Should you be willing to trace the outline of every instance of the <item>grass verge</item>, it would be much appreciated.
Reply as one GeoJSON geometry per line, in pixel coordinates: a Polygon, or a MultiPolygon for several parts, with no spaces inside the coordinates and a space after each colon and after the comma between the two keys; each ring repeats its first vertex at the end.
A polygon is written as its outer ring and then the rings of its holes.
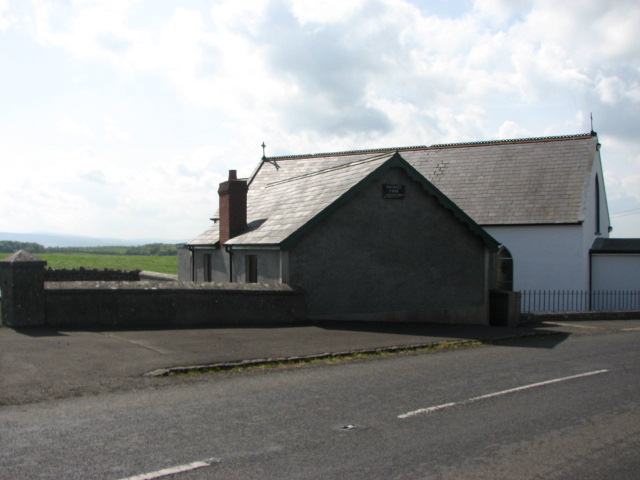
{"type": "Polygon", "coordinates": [[[190,375],[240,371],[261,368],[271,368],[299,366],[315,363],[331,363],[366,358],[413,353],[455,349],[489,345],[498,345],[505,342],[534,337],[559,335],[555,332],[537,332],[539,333],[485,340],[472,340],[446,341],[427,344],[422,344],[406,346],[396,346],[371,349],[313,355],[282,358],[248,360],[237,362],[231,362],[202,365],[167,368],[149,372],[144,376],[161,376],[190,375]]]}
{"type": "MultiPolygon", "coordinates": [[[[121,255],[91,254],[83,254],[75,253],[71,254],[59,253],[52,254],[38,254],[37,256],[48,262],[47,266],[52,268],[71,269],[76,269],[80,268],[101,270],[105,269],[118,270],[140,270],[171,274],[177,274],[178,270],[178,261],[177,256],[121,255]]],[[[0,260],[6,257],[11,254],[0,254],[0,260]]]]}

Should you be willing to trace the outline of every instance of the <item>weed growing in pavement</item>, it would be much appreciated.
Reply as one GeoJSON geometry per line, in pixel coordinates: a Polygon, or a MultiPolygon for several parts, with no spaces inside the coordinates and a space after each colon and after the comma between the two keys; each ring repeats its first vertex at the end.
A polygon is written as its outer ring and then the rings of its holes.
{"type": "Polygon", "coordinates": [[[160,373],[154,373],[154,375],[170,376],[177,375],[196,375],[209,373],[236,372],[253,369],[268,369],[284,367],[295,367],[318,363],[329,364],[368,358],[416,353],[420,353],[492,345],[499,345],[507,342],[520,341],[533,338],[546,338],[565,334],[557,332],[539,332],[532,336],[517,336],[485,340],[475,340],[445,341],[431,344],[395,347],[390,347],[348,352],[331,353],[301,357],[256,360],[232,363],[224,363],[187,367],[180,367],[164,370],[160,373]]]}
{"type": "Polygon", "coordinates": [[[283,359],[271,359],[251,361],[236,363],[225,363],[210,365],[168,369],[162,375],[193,375],[224,372],[234,372],[252,369],[260,369],[302,366],[317,363],[328,364],[360,359],[414,353],[443,350],[464,347],[480,346],[491,342],[476,340],[469,341],[441,342],[425,345],[381,348],[377,349],[360,351],[326,354],[304,357],[298,357],[283,359]]]}

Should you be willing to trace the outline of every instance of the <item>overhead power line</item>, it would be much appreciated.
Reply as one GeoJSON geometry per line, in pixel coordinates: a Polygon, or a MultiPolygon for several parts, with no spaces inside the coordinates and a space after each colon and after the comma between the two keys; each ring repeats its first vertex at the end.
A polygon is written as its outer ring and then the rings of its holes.
{"type": "Polygon", "coordinates": [[[636,215],[640,214],[640,208],[636,208],[634,209],[628,210],[611,214],[611,218],[614,218],[627,216],[636,215]]]}

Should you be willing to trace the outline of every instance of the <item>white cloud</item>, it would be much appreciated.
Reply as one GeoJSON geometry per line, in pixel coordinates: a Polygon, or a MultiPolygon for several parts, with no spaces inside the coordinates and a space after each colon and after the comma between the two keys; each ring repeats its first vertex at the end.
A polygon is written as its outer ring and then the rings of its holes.
{"type": "Polygon", "coordinates": [[[528,130],[517,124],[519,123],[509,120],[502,123],[499,128],[498,132],[497,139],[502,139],[525,138],[531,136],[528,130]]]}
{"type": "Polygon", "coordinates": [[[107,140],[128,141],[132,139],[132,134],[124,130],[119,126],[118,126],[113,118],[107,116],[103,118],[105,136],[107,140]]]}
{"type": "Polygon", "coordinates": [[[487,23],[498,28],[505,26],[531,7],[531,1],[523,0],[516,1],[510,0],[475,0],[473,3],[473,15],[479,17],[483,23],[487,23]]]}
{"type": "Polygon", "coordinates": [[[631,174],[618,171],[608,170],[604,172],[609,206],[613,228],[612,236],[619,238],[640,237],[639,224],[640,226],[640,174],[636,172],[640,171],[640,155],[637,155],[635,161],[638,168],[631,174]]]}
{"type": "MultiPolygon", "coordinates": [[[[127,2],[82,3],[75,16],[61,23],[54,19],[63,15],[48,6],[42,7],[40,36],[79,55],[103,58],[124,71],[154,71],[164,73],[189,101],[237,119],[255,117],[268,120],[292,134],[307,131],[339,137],[394,134],[396,120],[375,105],[415,104],[420,112],[445,104],[456,115],[465,115],[466,105],[486,99],[507,98],[530,104],[570,97],[586,103],[595,96],[600,103],[612,105],[622,100],[621,96],[638,101],[639,84],[603,68],[618,58],[633,58],[638,51],[636,43],[616,33],[617,28],[601,28],[587,34],[583,25],[614,20],[625,32],[640,12],[632,3],[590,2],[590,7],[577,10],[570,5],[541,1],[516,4],[499,0],[475,3],[473,14],[451,19],[422,16],[417,9],[402,0],[341,1],[333,8],[319,7],[317,2],[220,2],[212,7],[207,23],[201,12],[178,7],[163,28],[155,31],[127,28],[127,2]],[[590,52],[603,50],[596,60],[590,52]]],[[[444,131],[449,122],[444,120],[437,130],[444,131]]]]}
{"type": "Polygon", "coordinates": [[[40,42],[64,47],[79,58],[89,58],[96,55],[108,58],[117,55],[117,48],[113,49],[113,45],[127,43],[127,32],[123,27],[126,10],[126,2],[117,2],[99,1],[90,3],[86,2],[74,2],[56,3],[45,0],[33,0],[35,7],[35,29],[36,37],[40,42]]]}
{"type": "Polygon", "coordinates": [[[365,0],[327,0],[320,2],[313,0],[290,0],[291,10],[296,18],[301,24],[314,23],[322,23],[343,21],[350,16],[356,10],[363,6],[365,0]]]}
{"type": "Polygon", "coordinates": [[[106,181],[104,173],[101,170],[95,169],[80,174],[80,178],[99,184],[106,184],[106,181]]]}
{"type": "Polygon", "coordinates": [[[630,175],[623,178],[621,183],[622,185],[622,190],[634,198],[640,203],[640,174],[636,174],[634,175],[630,175]]]}
{"type": "Polygon", "coordinates": [[[0,0],[0,31],[8,29],[16,20],[13,14],[10,13],[10,6],[8,0],[0,0]]]}
{"type": "Polygon", "coordinates": [[[77,136],[81,136],[91,138],[93,138],[94,134],[89,126],[85,124],[77,122],[69,117],[62,117],[58,122],[58,132],[64,134],[69,134],[77,136]]]}
{"type": "Polygon", "coordinates": [[[574,3],[543,0],[516,3],[499,0],[477,2],[471,14],[452,19],[424,16],[414,7],[401,0],[339,1],[331,8],[315,1],[275,2],[256,0],[249,2],[222,1],[214,5],[206,22],[201,11],[177,8],[162,28],[155,30],[134,29],[127,25],[129,2],[78,2],[70,9],[38,1],[39,39],[65,48],[81,58],[99,57],[127,72],[162,71],[191,102],[241,118],[251,115],[267,116],[290,127],[326,132],[334,128],[346,135],[362,129],[380,133],[390,129],[391,119],[373,106],[383,100],[427,106],[433,102],[463,105],[506,95],[531,104],[568,96],[586,101],[596,95],[601,103],[611,104],[622,100],[621,95],[637,101],[640,94],[639,82],[621,77],[616,67],[621,59],[628,61],[637,80],[639,47],[630,33],[640,22],[640,8],[630,1],[615,2],[594,1],[575,9],[574,3]],[[305,112],[315,111],[314,123],[305,112]]]}
{"type": "MultiPolygon", "coordinates": [[[[640,7],[635,0],[581,2],[478,0],[462,14],[443,17],[423,13],[406,0],[332,0],[331,4],[308,0],[220,0],[205,8],[195,1],[187,7],[173,7],[151,1],[80,0],[61,2],[33,0],[34,36],[43,46],[66,53],[60,64],[73,87],[90,101],[93,82],[104,71],[114,76],[99,87],[119,103],[116,108],[106,99],[91,118],[72,106],[55,126],[71,141],[42,150],[26,145],[19,155],[33,167],[53,163],[66,175],[45,168],[37,186],[53,193],[52,206],[78,205],[77,219],[67,216],[65,222],[101,228],[109,221],[126,230],[190,231],[215,210],[215,189],[231,167],[248,176],[261,155],[260,142],[267,141],[267,155],[576,133],[589,130],[589,112],[593,113],[606,153],[608,193],[614,201],[632,201],[638,166],[629,160],[638,150],[637,127],[640,122],[640,45],[635,39],[640,19],[640,7]],[[184,123],[192,122],[179,146],[150,130],[177,126],[162,118],[175,115],[184,123]],[[54,196],[61,187],[68,193],[54,196]],[[132,111],[145,113],[132,119],[132,111]],[[80,219],[84,215],[102,219],[80,219]]],[[[0,0],[0,29],[8,27],[8,1],[0,0]]]]}
{"type": "Polygon", "coordinates": [[[599,97],[601,102],[608,105],[613,105],[628,101],[640,102],[640,86],[637,80],[625,80],[615,75],[607,76],[600,74],[596,81],[595,87],[595,91],[599,97]]]}
{"type": "MultiPolygon", "coordinates": [[[[638,150],[629,160],[630,166],[623,170],[614,170],[610,168],[605,171],[605,178],[607,186],[607,195],[614,201],[629,199],[634,199],[640,208],[640,152],[638,150]]],[[[617,206],[615,210],[621,210],[617,206]]],[[[614,146],[614,152],[617,150],[614,146]]]]}

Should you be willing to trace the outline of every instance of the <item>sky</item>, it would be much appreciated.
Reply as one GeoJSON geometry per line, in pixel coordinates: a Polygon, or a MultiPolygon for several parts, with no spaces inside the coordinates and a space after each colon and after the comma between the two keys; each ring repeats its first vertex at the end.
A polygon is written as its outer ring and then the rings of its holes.
{"type": "Polygon", "coordinates": [[[187,241],[206,229],[217,207],[217,188],[232,168],[248,177],[261,159],[264,141],[267,156],[583,133],[593,129],[598,132],[614,237],[640,237],[640,3],[636,0],[496,0],[472,1],[434,0],[0,0],[0,232],[39,232],[119,238],[152,238],[187,241]]]}

